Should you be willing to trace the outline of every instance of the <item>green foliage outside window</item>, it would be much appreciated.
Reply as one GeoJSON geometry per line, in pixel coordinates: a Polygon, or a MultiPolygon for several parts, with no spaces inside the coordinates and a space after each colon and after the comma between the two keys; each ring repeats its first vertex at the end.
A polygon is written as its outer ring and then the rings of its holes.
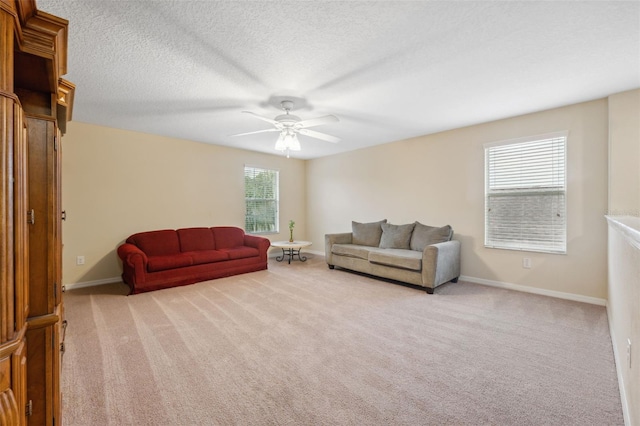
{"type": "Polygon", "coordinates": [[[278,228],[279,193],[278,189],[279,172],[275,170],[263,169],[245,166],[245,199],[246,203],[245,224],[245,231],[248,233],[278,233],[278,228]]]}

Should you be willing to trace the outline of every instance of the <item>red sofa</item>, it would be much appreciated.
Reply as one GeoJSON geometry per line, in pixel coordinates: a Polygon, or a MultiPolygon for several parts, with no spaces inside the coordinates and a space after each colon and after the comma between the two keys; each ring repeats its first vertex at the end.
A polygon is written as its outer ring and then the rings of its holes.
{"type": "Polygon", "coordinates": [[[118,255],[122,261],[123,269],[122,279],[130,288],[130,294],[134,294],[166,288],[185,285],[207,280],[267,269],[267,252],[271,242],[266,238],[245,234],[243,229],[235,227],[202,227],[173,230],[161,230],[137,233],[129,237],[117,250],[118,255]]]}

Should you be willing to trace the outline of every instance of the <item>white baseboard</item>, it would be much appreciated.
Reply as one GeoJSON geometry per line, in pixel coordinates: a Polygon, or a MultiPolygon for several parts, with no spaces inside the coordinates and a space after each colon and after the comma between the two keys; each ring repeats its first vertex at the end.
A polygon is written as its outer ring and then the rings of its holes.
{"type": "Polygon", "coordinates": [[[113,277],[115,278],[110,278],[90,281],[74,283],[64,284],[65,289],[69,290],[81,288],[101,285],[115,283],[122,283],[122,277],[113,277]]]}
{"type": "MultiPolygon", "coordinates": [[[[543,295],[553,297],[581,302],[603,306],[606,306],[606,300],[592,297],[544,289],[533,287],[514,284],[461,275],[460,280],[484,285],[524,292],[543,295]]],[[[94,286],[119,282],[122,282],[121,276],[120,277],[109,278],[83,282],[65,284],[65,289],[73,289],[94,286]]],[[[324,256],[324,252],[310,250],[305,252],[316,255],[324,256]]],[[[271,259],[282,254],[275,251],[268,254],[271,259]]]]}
{"type": "Polygon", "coordinates": [[[631,424],[628,401],[625,389],[622,373],[622,366],[627,364],[623,358],[621,358],[616,341],[615,334],[613,328],[613,320],[611,317],[609,306],[607,301],[607,314],[610,333],[611,338],[616,369],[623,414],[624,423],[626,426],[630,426],[631,424]]]}
{"type": "Polygon", "coordinates": [[[459,276],[460,280],[484,285],[501,288],[547,296],[597,305],[606,306],[606,300],[604,299],[562,292],[515,284],[496,281],[466,276],[459,276]]]}

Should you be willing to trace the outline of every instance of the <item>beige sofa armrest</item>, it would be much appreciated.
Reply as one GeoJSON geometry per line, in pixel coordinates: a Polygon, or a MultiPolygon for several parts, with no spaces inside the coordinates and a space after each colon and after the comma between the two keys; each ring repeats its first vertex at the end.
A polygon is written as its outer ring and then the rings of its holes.
{"type": "Polygon", "coordinates": [[[460,254],[461,246],[459,241],[455,240],[426,246],[423,252],[422,267],[422,278],[425,286],[432,289],[444,283],[451,281],[457,281],[460,274],[460,254]]]}
{"type": "Polygon", "coordinates": [[[325,234],[325,259],[331,268],[333,267],[333,262],[332,248],[333,244],[352,244],[352,233],[350,232],[348,233],[325,234]]]}

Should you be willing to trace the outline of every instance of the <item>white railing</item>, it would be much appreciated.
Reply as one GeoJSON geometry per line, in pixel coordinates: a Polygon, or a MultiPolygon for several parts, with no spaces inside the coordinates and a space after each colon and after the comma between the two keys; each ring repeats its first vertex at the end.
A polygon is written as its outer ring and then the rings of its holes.
{"type": "Polygon", "coordinates": [[[624,415],[625,425],[640,425],[640,239],[640,217],[620,216],[606,216],[609,225],[608,240],[608,296],[607,309],[624,415]]]}

